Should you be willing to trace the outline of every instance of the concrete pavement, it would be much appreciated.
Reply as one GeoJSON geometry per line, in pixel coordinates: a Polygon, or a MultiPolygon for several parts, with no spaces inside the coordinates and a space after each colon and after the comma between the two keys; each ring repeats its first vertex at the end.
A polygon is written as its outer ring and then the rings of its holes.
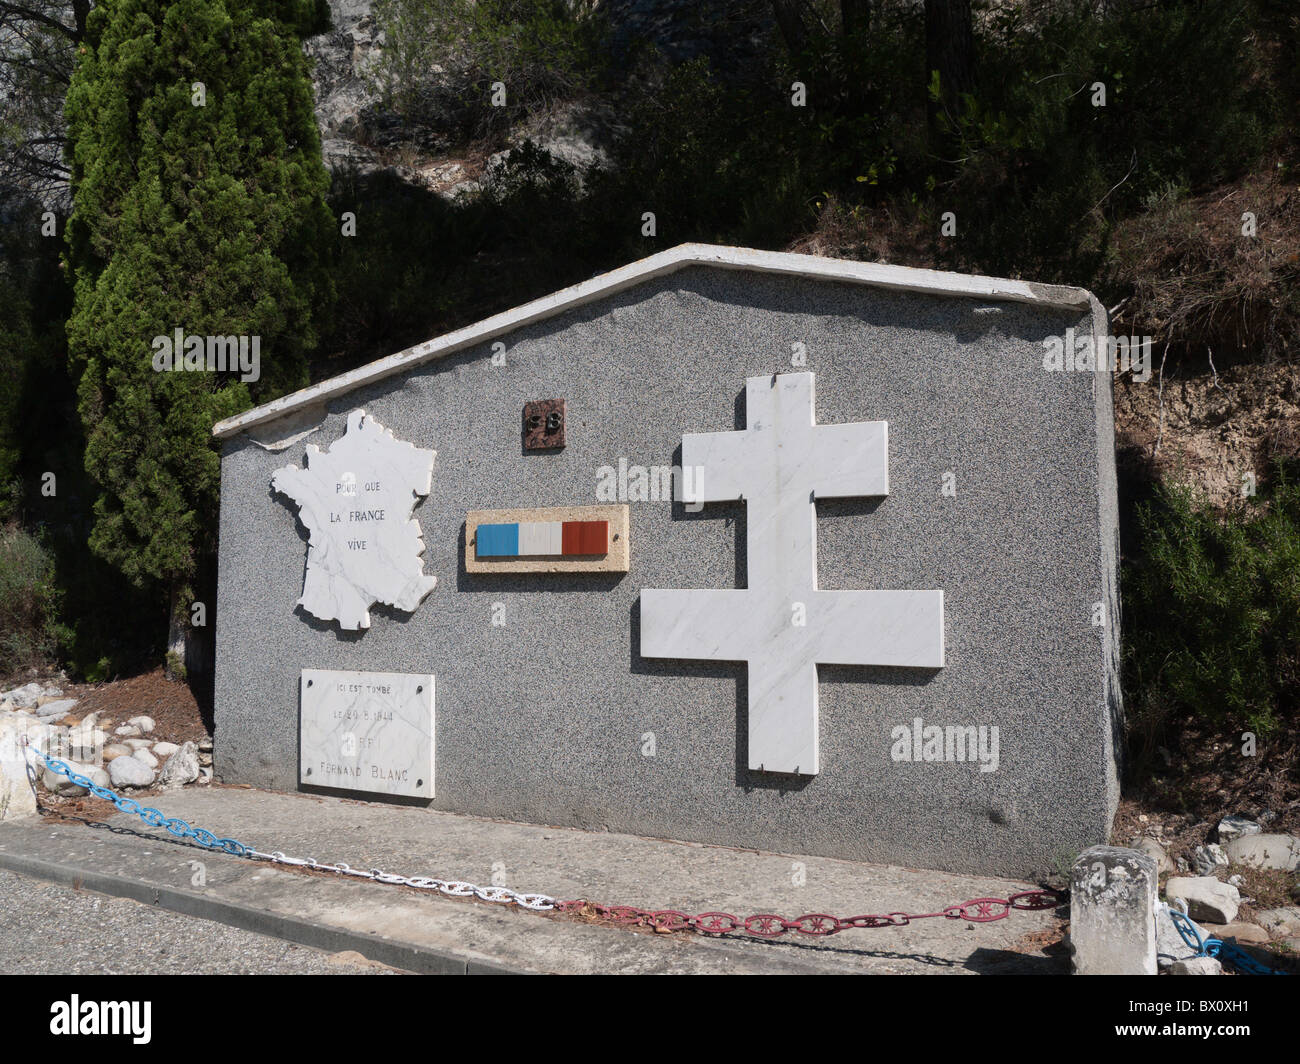
{"type": "MultiPolygon", "coordinates": [[[[397,968],[421,972],[694,973],[1064,973],[1068,964],[1059,947],[1046,953],[1026,941],[1049,939],[1058,918],[1051,912],[1018,911],[992,924],[934,917],[901,927],[847,931],[823,938],[792,934],[778,940],[641,931],[375,883],[293,870],[201,849],[118,812],[101,825],[36,818],[0,824],[0,868],[138,901],[328,951],[351,950],[397,968]]],[[[216,787],[160,794],[141,803],[259,850],[399,873],[511,886],[515,890],[648,908],[751,914],[932,912],[975,897],[1003,898],[1035,885],[1011,881],[505,822],[327,797],[216,787]]]]}

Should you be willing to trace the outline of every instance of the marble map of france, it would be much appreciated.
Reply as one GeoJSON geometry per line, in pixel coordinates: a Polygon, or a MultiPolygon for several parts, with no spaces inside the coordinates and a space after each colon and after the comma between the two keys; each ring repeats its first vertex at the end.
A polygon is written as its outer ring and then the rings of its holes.
{"type": "Polygon", "coordinates": [[[306,448],[306,469],[292,464],[275,471],[271,487],[298,505],[300,519],[310,535],[303,592],[297,603],[321,621],[337,620],[342,630],[370,628],[369,607],[379,602],[411,612],[436,584],[436,577],[423,573],[423,542],[419,523],[411,515],[417,499],[429,494],[436,452],[400,440],[360,408],[349,412],[345,435],[324,451],[311,444],[306,448]]]}

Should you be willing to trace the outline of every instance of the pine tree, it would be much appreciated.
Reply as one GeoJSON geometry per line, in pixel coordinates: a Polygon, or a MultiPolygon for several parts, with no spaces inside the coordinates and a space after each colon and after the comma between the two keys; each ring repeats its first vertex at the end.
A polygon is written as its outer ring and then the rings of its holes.
{"type": "Polygon", "coordinates": [[[79,376],[79,408],[87,439],[86,467],[99,486],[90,548],[140,586],[154,586],[171,598],[173,651],[200,564],[214,553],[220,457],[209,432],[216,421],[306,383],[306,357],[331,294],[322,259],[332,228],[309,74],[299,35],[320,27],[324,0],[100,0],[89,16],[66,105],[74,206],[67,233],[75,305],[68,326],[69,356],[79,376]],[[260,339],[260,378],[244,381],[238,372],[157,372],[155,337],[172,337],[178,328],[188,336],[243,336],[260,339]]]}

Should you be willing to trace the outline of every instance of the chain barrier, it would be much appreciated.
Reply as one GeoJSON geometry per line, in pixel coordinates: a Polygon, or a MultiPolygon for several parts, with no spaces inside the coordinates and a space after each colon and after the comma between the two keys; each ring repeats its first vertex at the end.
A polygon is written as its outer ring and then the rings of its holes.
{"type": "MultiPolygon", "coordinates": [[[[849,930],[905,926],[916,920],[940,918],[986,923],[1007,918],[1013,910],[1031,911],[1053,909],[1064,903],[1067,893],[1049,890],[1034,890],[1017,893],[1007,899],[977,898],[928,913],[867,914],[844,918],[822,913],[804,914],[792,920],[765,912],[744,917],[722,912],[707,912],[694,915],[674,910],[647,910],[629,906],[607,906],[584,899],[561,901],[544,894],[519,892],[503,886],[480,886],[462,881],[393,874],[377,869],[355,869],[346,863],[328,864],[309,858],[290,857],[279,850],[264,854],[232,838],[224,838],[119,795],[72,770],[68,765],[23,742],[50,770],[87,790],[96,797],[112,802],[121,812],[138,816],[150,827],[162,827],[177,838],[190,839],[205,848],[253,860],[430,891],[457,898],[475,898],[537,912],[547,911],[607,920],[617,925],[646,927],[660,933],[691,930],[714,938],[741,931],[758,938],[773,939],[792,931],[817,938],[849,930]]],[[[29,763],[28,777],[34,792],[36,780],[29,763]]]]}
{"type": "MultiPolygon", "coordinates": [[[[64,762],[51,758],[28,742],[27,736],[23,736],[22,745],[42,760],[48,770],[84,788],[96,797],[112,802],[121,812],[137,816],[151,827],[163,827],[173,836],[190,839],[205,848],[216,850],[237,856],[248,856],[248,848],[233,838],[221,838],[203,829],[195,829],[179,818],[169,818],[153,807],[144,807],[138,802],[96,784],[89,778],[75,772],[64,762]]],[[[35,776],[28,764],[28,778],[35,795],[35,776]]]]}
{"type": "Polygon", "coordinates": [[[556,903],[557,911],[607,919],[616,924],[645,927],[662,932],[693,930],[704,935],[721,936],[741,931],[756,937],[773,939],[793,931],[813,937],[827,936],[849,930],[905,926],[918,919],[943,918],[982,923],[1004,919],[1014,910],[1034,910],[1053,909],[1065,902],[1065,893],[1049,890],[1034,890],[1014,894],[1008,899],[980,898],[949,906],[937,912],[913,914],[898,912],[862,915],[843,918],[824,913],[805,914],[791,920],[777,914],[764,913],[743,917],[723,912],[709,912],[693,915],[674,910],[646,910],[628,906],[605,906],[582,899],[556,903]]]}
{"type": "Polygon", "coordinates": [[[1196,956],[1216,958],[1243,974],[1256,975],[1285,975],[1290,973],[1266,965],[1232,943],[1211,937],[1202,939],[1198,928],[1187,916],[1175,909],[1169,908],[1169,915],[1185,944],[1196,951],[1196,956]]]}

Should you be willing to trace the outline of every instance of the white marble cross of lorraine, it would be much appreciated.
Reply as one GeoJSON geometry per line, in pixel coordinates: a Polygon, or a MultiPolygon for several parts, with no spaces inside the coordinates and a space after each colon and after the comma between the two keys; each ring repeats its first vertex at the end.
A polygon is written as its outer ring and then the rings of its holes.
{"type": "Polygon", "coordinates": [[[817,586],[815,499],[888,495],[887,421],[816,426],[812,372],[747,378],[745,430],[683,435],[682,466],[703,469],[692,503],[743,499],[747,507],[747,589],[641,591],[641,653],[644,657],[746,661],[748,668],[749,768],[762,771],[814,775],[819,772],[817,663],[938,668],[944,665],[943,591],[939,590],[822,591],[817,586]]]}

